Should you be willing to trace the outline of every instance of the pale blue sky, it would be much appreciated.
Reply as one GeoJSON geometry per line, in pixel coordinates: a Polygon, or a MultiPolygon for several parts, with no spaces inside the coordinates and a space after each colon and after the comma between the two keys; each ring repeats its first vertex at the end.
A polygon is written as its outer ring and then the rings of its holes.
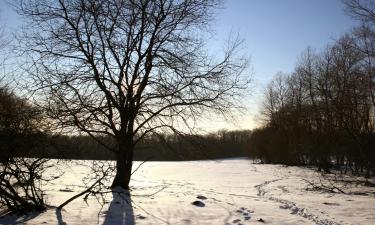
{"type": "Polygon", "coordinates": [[[251,66],[253,69],[253,74],[255,87],[253,91],[253,96],[247,99],[249,111],[242,119],[239,119],[239,125],[231,125],[231,127],[250,128],[256,126],[255,116],[258,112],[264,89],[267,84],[277,72],[292,72],[298,58],[305,49],[310,46],[318,51],[323,49],[344,33],[349,31],[357,22],[345,14],[343,5],[341,0],[226,0],[224,9],[219,11],[216,23],[217,38],[224,38],[231,32],[238,32],[245,41],[245,50],[251,57],[251,66]]]}
{"type": "Polygon", "coordinates": [[[310,46],[318,50],[323,48],[328,44],[355,25],[354,21],[344,13],[343,6],[340,0],[227,0],[225,3],[225,9],[221,10],[218,15],[217,26],[218,37],[225,37],[231,30],[240,33],[241,37],[245,39],[247,51],[250,53],[256,78],[269,80],[267,79],[278,71],[290,72],[293,68],[297,58],[303,50],[310,46]]]}
{"type": "MultiPolygon", "coordinates": [[[[245,41],[245,45],[244,52],[251,57],[251,64],[255,88],[253,96],[247,99],[249,111],[244,117],[237,121],[241,124],[231,125],[223,123],[208,126],[207,128],[213,127],[242,128],[251,128],[255,126],[253,119],[258,110],[258,106],[260,101],[262,92],[267,83],[271,80],[273,75],[279,71],[287,72],[291,72],[300,54],[309,46],[318,50],[323,49],[327,44],[331,43],[342,34],[348,31],[355,25],[355,21],[345,14],[341,0],[226,0],[224,4],[224,8],[218,11],[217,18],[213,27],[216,31],[214,42],[226,39],[230,32],[239,34],[245,41]]],[[[15,28],[20,22],[18,21],[15,13],[10,11],[5,2],[7,0],[0,0],[0,4],[1,16],[9,29],[15,28]]]]}

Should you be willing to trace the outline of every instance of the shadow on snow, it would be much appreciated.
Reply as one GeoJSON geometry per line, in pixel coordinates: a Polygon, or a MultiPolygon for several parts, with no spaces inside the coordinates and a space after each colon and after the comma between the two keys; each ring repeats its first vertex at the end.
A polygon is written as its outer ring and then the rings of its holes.
{"type": "Polygon", "coordinates": [[[108,211],[104,214],[106,214],[104,221],[102,225],[112,225],[116,224],[127,225],[134,225],[135,221],[133,209],[131,200],[131,196],[129,191],[122,191],[118,192],[112,192],[113,198],[109,206],[108,211]]]}
{"type": "MultiPolygon", "coordinates": [[[[102,225],[134,225],[135,223],[134,214],[131,200],[130,191],[120,190],[122,191],[116,191],[112,192],[113,199],[112,200],[107,211],[104,212],[105,217],[102,225]]],[[[56,209],[56,214],[58,225],[68,225],[64,222],[61,211],[62,210],[56,209]]],[[[16,223],[10,223],[12,225],[16,223]]]]}

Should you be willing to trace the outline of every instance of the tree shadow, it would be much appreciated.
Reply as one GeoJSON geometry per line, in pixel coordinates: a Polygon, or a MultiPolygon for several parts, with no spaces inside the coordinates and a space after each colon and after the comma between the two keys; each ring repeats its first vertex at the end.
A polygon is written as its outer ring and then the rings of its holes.
{"type": "MultiPolygon", "coordinates": [[[[122,225],[134,225],[135,223],[134,214],[131,200],[130,191],[120,190],[122,191],[116,191],[112,192],[113,198],[109,206],[108,211],[105,212],[105,217],[104,221],[101,225],[111,225],[115,224],[122,225]]],[[[62,216],[61,209],[56,209],[56,216],[58,225],[68,225],[64,221],[62,216]]],[[[18,224],[16,223],[10,223],[9,225],[18,224]]]]}
{"type": "Polygon", "coordinates": [[[112,192],[113,198],[111,202],[102,225],[111,225],[115,224],[128,225],[134,225],[135,221],[131,198],[130,192],[125,190],[120,190],[122,191],[116,191],[112,192]]]}
{"type": "Polygon", "coordinates": [[[58,225],[67,225],[63,220],[62,214],[61,213],[61,209],[56,208],[56,215],[58,223],[58,225]]]}
{"type": "Polygon", "coordinates": [[[0,216],[0,224],[5,225],[13,225],[26,223],[28,221],[40,215],[43,212],[30,212],[32,213],[22,214],[9,214],[0,216]]]}

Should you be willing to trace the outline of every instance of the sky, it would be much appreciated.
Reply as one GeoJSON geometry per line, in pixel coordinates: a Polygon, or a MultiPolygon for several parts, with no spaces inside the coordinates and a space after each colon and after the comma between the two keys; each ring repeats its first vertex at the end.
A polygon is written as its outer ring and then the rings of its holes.
{"type": "MultiPolygon", "coordinates": [[[[328,44],[339,38],[344,33],[349,31],[357,23],[346,14],[341,0],[225,0],[222,8],[218,10],[213,26],[216,33],[211,41],[214,45],[228,38],[231,33],[238,34],[244,41],[243,52],[250,57],[250,66],[249,71],[252,75],[253,82],[251,91],[252,95],[245,99],[247,110],[242,116],[238,116],[236,120],[231,122],[217,121],[209,121],[202,126],[208,130],[221,128],[230,129],[251,129],[258,125],[256,117],[262,97],[263,90],[267,84],[277,72],[292,72],[299,56],[309,46],[318,51],[323,49],[328,44]]],[[[21,22],[17,16],[7,5],[5,0],[0,0],[0,15],[9,30],[15,30],[21,22]]]]}
{"type": "Polygon", "coordinates": [[[277,72],[292,72],[299,57],[306,48],[310,46],[318,51],[324,49],[328,44],[333,42],[358,23],[345,13],[344,6],[340,0],[226,0],[223,9],[219,11],[215,23],[217,33],[216,38],[226,38],[232,32],[238,33],[245,42],[245,51],[249,54],[251,61],[252,76],[254,81],[252,91],[252,95],[246,99],[246,104],[248,109],[247,113],[236,121],[237,124],[231,124],[227,125],[230,129],[241,128],[239,129],[253,128],[259,125],[257,121],[257,116],[262,99],[262,95],[266,86],[277,72]]]}

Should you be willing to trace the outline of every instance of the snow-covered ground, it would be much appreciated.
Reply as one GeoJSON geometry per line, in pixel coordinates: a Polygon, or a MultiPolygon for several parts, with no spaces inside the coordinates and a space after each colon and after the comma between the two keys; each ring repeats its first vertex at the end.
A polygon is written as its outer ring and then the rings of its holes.
{"type": "MultiPolygon", "coordinates": [[[[106,194],[107,203],[103,205],[99,204],[95,198],[91,196],[86,202],[81,198],[75,200],[59,211],[52,207],[43,213],[24,216],[8,216],[0,219],[0,224],[38,224],[81,225],[104,224],[108,225],[117,224],[233,224],[276,224],[280,225],[297,224],[319,224],[323,225],[352,224],[375,224],[375,188],[353,185],[343,187],[348,194],[331,193],[308,190],[310,186],[305,180],[319,183],[320,177],[318,173],[306,168],[254,164],[250,161],[243,159],[233,160],[173,162],[147,162],[134,174],[131,184],[132,188],[130,197],[123,194],[113,193],[106,194]]],[[[45,187],[48,198],[47,203],[52,206],[56,206],[83,190],[82,180],[88,168],[72,163],[64,167],[64,175],[52,184],[45,187]]]]}

